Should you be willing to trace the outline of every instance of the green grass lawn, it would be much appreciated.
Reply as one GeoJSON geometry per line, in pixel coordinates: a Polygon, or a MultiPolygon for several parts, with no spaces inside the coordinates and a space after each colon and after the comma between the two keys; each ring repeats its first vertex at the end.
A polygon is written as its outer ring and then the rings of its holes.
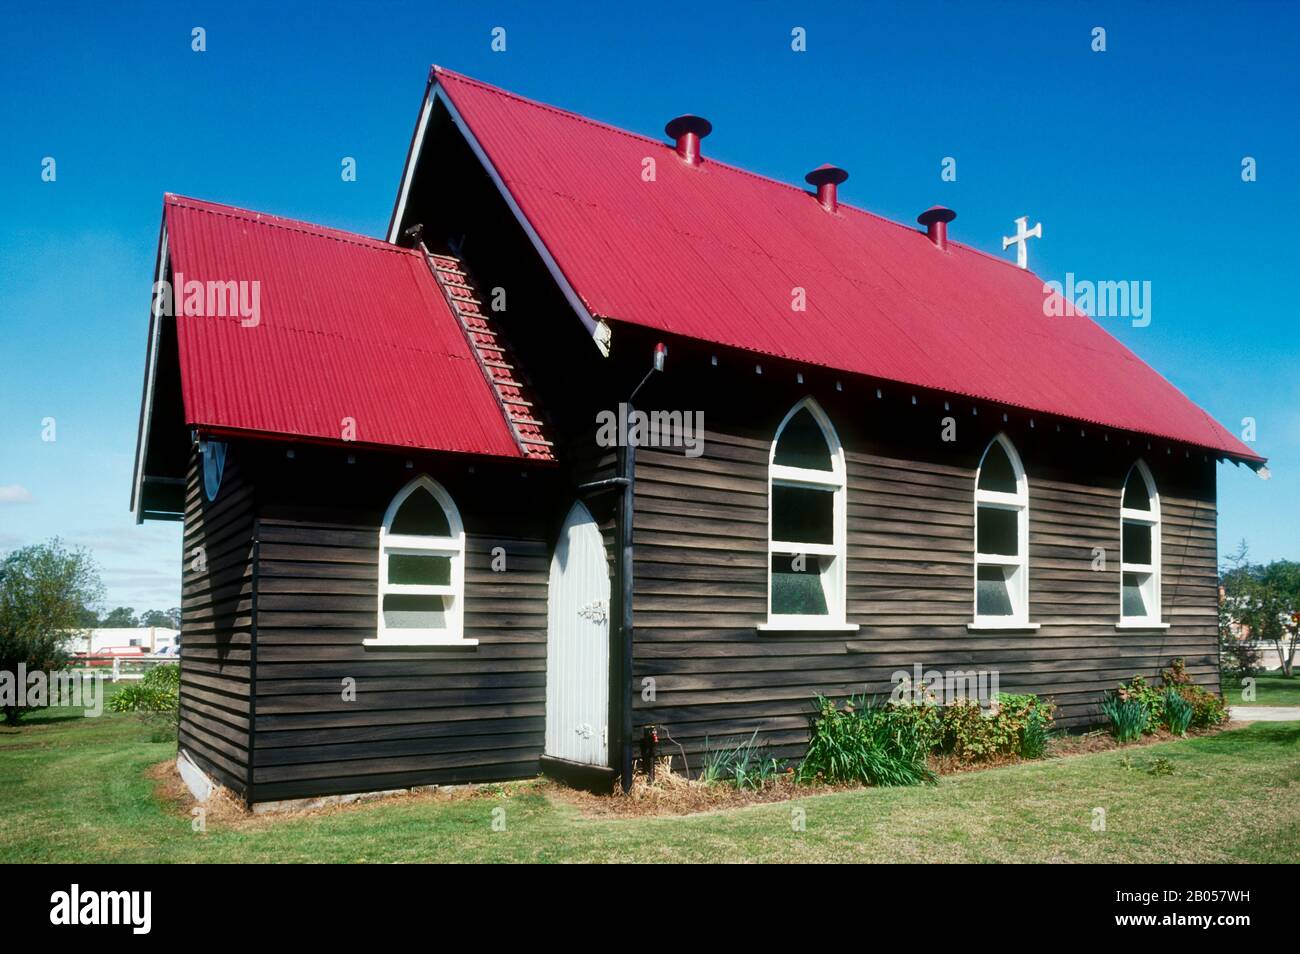
{"type": "Polygon", "coordinates": [[[920,861],[1295,862],[1300,855],[1300,819],[1291,808],[1300,798],[1300,723],[1261,723],[1213,736],[943,777],[937,786],[845,792],[710,814],[676,818],[589,818],[535,784],[512,786],[513,794],[448,800],[398,799],[350,807],[321,815],[211,822],[206,833],[194,833],[188,817],[156,800],[145,769],[174,755],[174,744],[149,741],[150,731],[131,716],[111,715],[87,720],[65,710],[47,710],[15,730],[0,726],[0,862],[477,861],[920,861]],[[1152,774],[1146,770],[1156,758],[1168,759],[1173,774],[1152,774]],[[1092,831],[1093,808],[1106,809],[1106,831],[1092,831]],[[493,831],[493,810],[504,807],[505,831],[493,831]],[[805,812],[806,830],[793,830],[794,809],[805,812]]]}
{"type": "Polygon", "coordinates": [[[1264,674],[1256,677],[1256,699],[1252,701],[1242,700],[1240,687],[1225,679],[1222,688],[1230,704],[1239,705],[1284,706],[1293,706],[1300,707],[1300,676],[1287,678],[1279,674],[1264,674]]]}

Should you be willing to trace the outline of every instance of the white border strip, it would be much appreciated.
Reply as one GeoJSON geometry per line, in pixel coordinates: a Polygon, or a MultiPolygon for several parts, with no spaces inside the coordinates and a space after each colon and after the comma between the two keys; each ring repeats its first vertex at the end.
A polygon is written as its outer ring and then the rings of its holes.
{"type": "Polygon", "coordinates": [[[391,244],[396,244],[402,220],[403,219],[415,168],[422,150],[425,134],[433,103],[432,95],[426,97],[404,170],[398,199],[391,223],[387,240],[391,244]]]}
{"type": "Polygon", "coordinates": [[[161,227],[154,281],[150,291],[150,309],[149,336],[140,420],[139,424],[134,478],[132,491],[131,508],[137,524],[144,523],[142,493],[156,378],[161,329],[160,315],[155,314],[157,284],[165,277],[168,264],[168,239],[164,206],[164,221],[161,227]]]}

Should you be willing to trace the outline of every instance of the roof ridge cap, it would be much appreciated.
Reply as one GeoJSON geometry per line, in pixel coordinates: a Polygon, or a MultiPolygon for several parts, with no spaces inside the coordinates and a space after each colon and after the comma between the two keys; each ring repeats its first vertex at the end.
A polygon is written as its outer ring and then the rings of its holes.
{"type": "Polygon", "coordinates": [[[432,68],[437,76],[448,76],[476,87],[528,105],[641,141],[671,148],[658,139],[639,133],[551,104],[536,100],[472,77],[436,65],[432,68]]]}

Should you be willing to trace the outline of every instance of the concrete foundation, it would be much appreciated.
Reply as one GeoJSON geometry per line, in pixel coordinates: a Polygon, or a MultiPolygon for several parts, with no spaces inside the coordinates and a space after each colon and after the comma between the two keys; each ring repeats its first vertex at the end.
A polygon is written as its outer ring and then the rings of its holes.
{"type": "Polygon", "coordinates": [[[186,751],[182,749],[178,751],[177,768],[182,779],[193,796],[199,803],[206,803],[211,797],[216,788],[216,784],[193,762],[186,751]]]}

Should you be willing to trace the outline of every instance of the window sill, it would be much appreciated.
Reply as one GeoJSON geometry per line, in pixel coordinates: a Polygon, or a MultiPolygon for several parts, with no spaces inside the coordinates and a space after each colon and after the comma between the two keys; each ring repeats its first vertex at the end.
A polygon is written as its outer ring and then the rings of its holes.
{"type": "Polygon", "coordinates": [[[1171,624],[1166,622],[1154,621],[1123,620],[1115,624],[1116,630],[1166,630],[1170,628],[1171,624]]]}
{"type": "Polygon", "coordinates": [[[857,632],[860,628],[859,624],[823,622],[770,621],[758,624],[756,628],[761,632],[857,632]]]}
{"type": "Polygon", "coordinates": [[[1040,629],[1040,624],[1022,621],[994,622],[985,622],[981,621],[968,624],[967,629],[972,632],[1033,632],[1040,629]]]}
{"type": "Polygon", "coordinates": [[[396,649],[430,647],[451,647],[472,648],[478,646],[478,640],[447,636],[443,637],[435,636],[402,636],[364,639],[362,645],[368,649],[375,649],[392,648],[396,649]]]}

